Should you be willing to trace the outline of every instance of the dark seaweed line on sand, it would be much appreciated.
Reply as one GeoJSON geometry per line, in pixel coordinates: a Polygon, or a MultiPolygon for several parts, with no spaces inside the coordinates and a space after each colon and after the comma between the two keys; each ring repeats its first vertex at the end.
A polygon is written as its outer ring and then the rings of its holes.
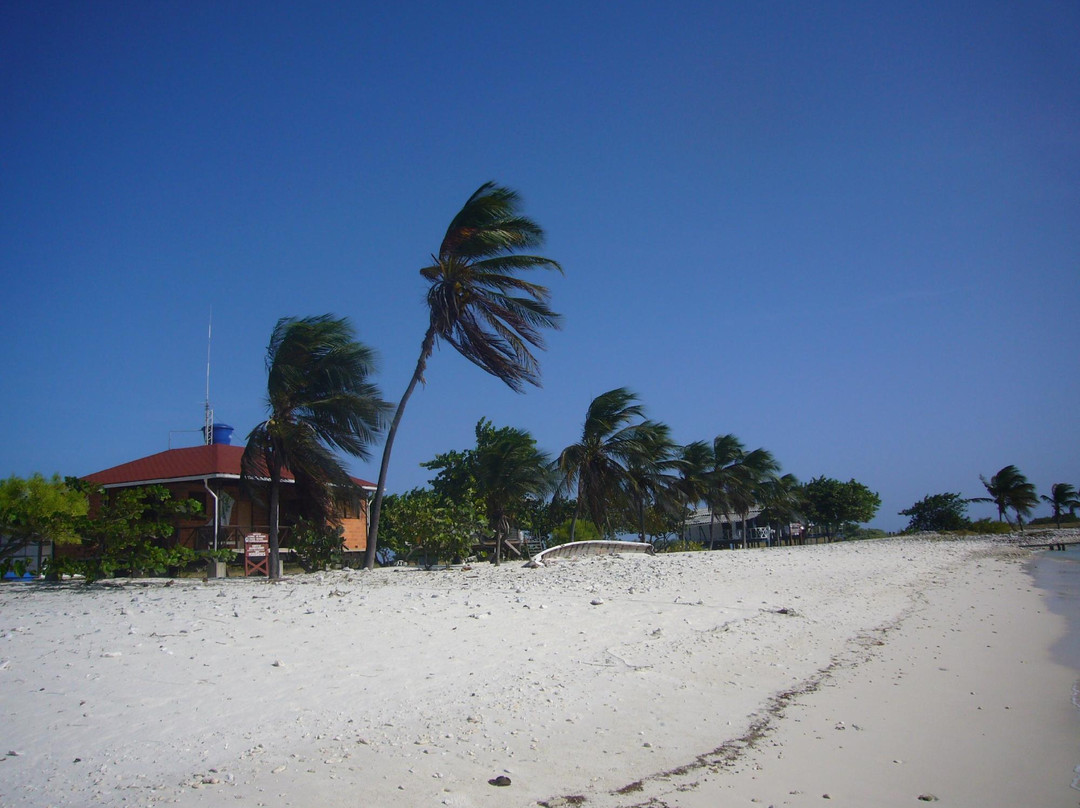
{"type": "MultiPolygon", "coordinates": [[[[858,635],[851,640],[846,651],[832,658],[829,664],[795,687],[773,695],[761,710],[751,715],[751,721],[744,735],[729,740],[713,750],[699,755],[691,762],[673,769],[653,774],[608,792],[611,796],[627,796],[643,791],[647,784],[685,776],[697,771],[705,770],[716,773],[732,766],[744,752],[752,749],[775,728],[778,720],[784,716],[786,708],[798,698],[817,691],[837,670],[856,667],[870,659],[876,647],[884,646],[884,637],[908,618],[915,608],[914,603],[891,622],[858,635]]],[[[537,805],[547,808],[584,805],[588,799],[582,795],[564,795],[548,801],[539,801],[537,805]]],[[[656,798],[651,798],[644,802],[627,805],[622,808],[673,808],[667,803],[656,798]]],[[[696,782],[677,787],[681,791],[691,790],[697,786],[696,782]]],[[[921,592],[915,596],[922,601],[921,592]]]]}

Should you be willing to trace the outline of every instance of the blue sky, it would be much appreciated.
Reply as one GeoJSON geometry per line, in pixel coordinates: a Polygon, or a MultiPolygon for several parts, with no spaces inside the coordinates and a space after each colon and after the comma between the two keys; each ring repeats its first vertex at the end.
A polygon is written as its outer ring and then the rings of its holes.
{"type": "MultiPolygon", "coordinates": [[[[1053,482],[1080,484],[1080,7],[1075,2],[386,4],[8,2],[0,9],[0,476],[37,471],[79,476],[170,447],[170,430],[196,429],[203,423],[207,324],[213,307],[211,404],[243,436],[264,416],[264,347],[279,316],[346,315],[382,359],[377,382],[396,402],[412,373],[426,321],[419,271],[453,215],[482,181],[514,186],[549,235],[544,252],[566,267],[550,278],[554,308],[565,316],[542,357],[543,388],[516,395],[444,347],[409,406],[393,454],[390,490],[402,491],[425,482],[428,458],[470,444],[479,417],[528,429],[553,454],[576,439],[589,400],[614,386],[639,393],[651,417],[667,422],[678,441],[735,433],[747,446],[768,448],[796,476],[854,477],[882,495],[878,526],[897,530],[907,522],[895,514],[930,492],[981,493],[978,476],[1015,463],[1045,494],[1053,482]]],[[[351,463],[354,474],[377,477],[377,448],[371,461],[351,463]]],[[[194,442],[191,432],[172,435],[172,446],[194,442]]]]}

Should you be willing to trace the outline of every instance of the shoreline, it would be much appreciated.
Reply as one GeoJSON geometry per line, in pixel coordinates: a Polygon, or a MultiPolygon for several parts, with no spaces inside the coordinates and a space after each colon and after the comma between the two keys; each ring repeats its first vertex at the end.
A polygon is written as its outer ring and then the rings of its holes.
{"type": "MultiPolygon", "coordinates": [[[[816,803],[828,792],[832,805],[904,805],[931,793],[945,805],[1005,804],[994,798],[1077,747],[1077,721],[1062,723],[1043,697],[1075,673],[1050,661],[1046,649],[1064,632],[1064,618],[1051,613],[1022,566],[1029,554],[998,542],[915,538],[768,550],[593,558],[532,570],[513,565],[438,572],[387,570],[298,576],[277,584],[240,580],[35,589],[21,584],[0,589],[0,706],[9,717],[0,801],[13,806],[176,805],[350,806],[355,805],[584,805],[593,808],[693,808],[758,800],[778,806],[816,803]],[[1033,765],[1016,774],[1017,743],[1033,765]],[[944,730],[917,718],[954,716],[944,730]],[[1037,687],[1009,689],[1018,675],[1037,687]],[[487,784],[500,775],[512,781],[506,789],[487,784]],[[963,781],[981,776],[985,789],[963,781]]],[[[1077,792],[1048,790],[1025,783],[1018,804],[1077,805],[1077,792]]]]}
{"type": "Polygon", "coordinates": [[[1040,551],[1030,562],[1029,571],[1038,587],[1046,593],[1046,599],[1049,610],[1065,618],[1067,630],[1051,649],[1055,660],[1080,672],[1080,546],[1074,545],[1064,552],[1040,551]]]}

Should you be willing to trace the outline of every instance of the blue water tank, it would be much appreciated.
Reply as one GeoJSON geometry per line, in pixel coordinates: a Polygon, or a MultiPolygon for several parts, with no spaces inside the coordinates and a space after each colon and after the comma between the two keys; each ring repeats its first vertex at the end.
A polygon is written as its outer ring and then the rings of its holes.
{"type": "Polygon", "coordinates": [[[212,443],[230,445],[232,433],[234,432],[234,428],[228,424],[220,423],[214,423],[212,426],[212,443]]]}

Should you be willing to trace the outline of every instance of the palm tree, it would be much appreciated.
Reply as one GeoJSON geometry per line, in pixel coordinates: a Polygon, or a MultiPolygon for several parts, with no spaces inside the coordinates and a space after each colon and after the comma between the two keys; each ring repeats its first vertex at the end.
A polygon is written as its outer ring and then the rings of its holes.
{"type": "Polygon", "coordinates": [[[667,501],[670,497],[678,480],[672,475],[678,464],[676,453],[678,448],[671,438],[668,426],[658,422],[646,421],[639,425],[640,434],[638,451],[632,454],[627,460],[627,489],[633,509],[633,516],[639,532],[639,541],[646,542],[645,520],[646,510],[649,506],[667,501]]]}
{"type": "Polygon", "coordinates": [[[1056,525],[1060,530],[1061,524],[1061,513],[1067,509],[1072,514],[1080,504],[1080,499],[1075,488],[1071,484],[1063,483],[1056,483],[1051,486],[1051,496],[1041,495],[1041,500],[1051,505],[1056,525]]]}
{"type": "Polygon", "coordinates": [[[521,254],[517,251],[542,245],[544,233],[536,223],[518,212],[519,198],[515,191],[487,182],[474,192],[451,222],[431,265],[421,269],[421,275],[430,283],[427,294],[429,321],[414,372],[396,410],[386,439],[372,511],[364,567],[374,568],[380,514],[392,447],[405,407],[418,382],[423,381],[427,363],[439,339],[454,347],[464,357],[507,384],[512,389],[521,393],[525,383],[539,385],[539,366],[531,349],[544,347],[542,328],[558,328],[560,318],[548,306],[550,294],[546,286],[520,279],[519,273],[530,269],[562,269],[558,263],[545,257],[521,254]]]}
{"type": "Polygon", "coordinates": [[[704,441],[696,441],[680,447],[676,464],[678,476],[674,486],[670,503],[681,510],[680,528],[679,533],[680,538],[685,539],[687,518],[698,505],[707,500],[711,484],[712,448],[704,441]]]}
{"type": "Polygon", "coordinates": [[[713,466],[708,501],[714,513],[738,514],[741,522],[743,548],[747,546],[746,523],[749,512],[758,501],[758,487],[772,477],[779,469],[779,465],[771,453],[762,448],[747,452],[738,438],[731,434],[718,436],[713,442],[713,466]]]}
{"type": "Polygon", "coordinates": [[[506,538],[514,521],[515,513],[522,510],[528,497],[544,497],[553,487],[550,456],[536,447],[535,441],[527,431],[511,428],[503,428],[495,432],[494,440],[478,448],[475,458],[475,475],[478,492],[484,501],[489,525],[496,533],[494,564],[499,565],[506,538]]]}
{"type": "Polygon", "coordinates": [[[580,441],[563,449],[557,461],[557,468],[561,478],[560,492],[576,491],[577,505],[571,524],[571,542],[575,537],[577,520],[584,509],[600,532],[604,532],[608,506],[627,504],[628,468],[634,457],[644,456],[646,436],[652,431],[650,427],[642,428],[643,408],[637,401],[635,394],[625,388],[616,388],[596,397],[588,408],[580,441]]]}
{"type": "MultiPolygon", "coordinates": [[[[712,536],[712,527],[715,523],[717,515],[726,516],[734,512],[734,504],[732,500],[732,490],[736,487],[738,480],[737,465],[745,450],[740,440],[733,433],[715,437],[712,447],[711,467],[708,473],[708,488],[705,501],[710,511],[710,536],[712,536]]],[[[730,524],[732,541],[734,541],[734,525],[730,524]]],[[[723,529],[721,525],[721,539],[723,529]]]]}
{"type": "Polygon", "coordinates": [[[374,358],[370,349],[356,341],[349,321],[326,315],[306,318],[282,318],[274,326],[265,362],[268,370],[267,406],[269,417],[250,432],[242,459],[242,478],[248,482],[267,482],[269,489],[269,526],[270,578],[279,577],[279,504],[283,472],[291,472],[298,490],[306,496],[311,516],[324,521],[331,512],[333,500],[356,489],[353,482],[331,450],[335,448],[362,459],[368,457],[368,448],[382,428],[388,407],[376,386],[367,380],[374,369],[374,358]]]}
{"type": "Polygon", "coordinates": [[[789,524],[802,517],[801,485],[795,475],[789,473],[769,479],[759,489],[759,500],[766,518],[768,522],[776,521],[778,530],[778,537],[782,537],[782,526],[785,521],[789,524]]]}
{"type": "Polygon", "coordinates": [[[739,472],[735,489],[732,493],[732,500],[736,510],[740,517],[743,547],[747,546],[747,523],[750,511],[764,499],[764,487],[774,479],[780,468],[779,464],[768,450],[760,448],[745,453],[738,466],[739,472]]]}
{"type": "Polygon", "coordinates": [[[993,502],[997,508],[999,520],[1008,522],[1007,511],[1011,507],[1016,514],[1019,528],[1023,530],[1023,516],[1029,515],[1031,510],[1039,501],[1033,484],[1013,465],[1008,465],[1000,470],[988,480],[980,474],[980,480],[990,496],[973,498],[972,502],[993,502]]]}

